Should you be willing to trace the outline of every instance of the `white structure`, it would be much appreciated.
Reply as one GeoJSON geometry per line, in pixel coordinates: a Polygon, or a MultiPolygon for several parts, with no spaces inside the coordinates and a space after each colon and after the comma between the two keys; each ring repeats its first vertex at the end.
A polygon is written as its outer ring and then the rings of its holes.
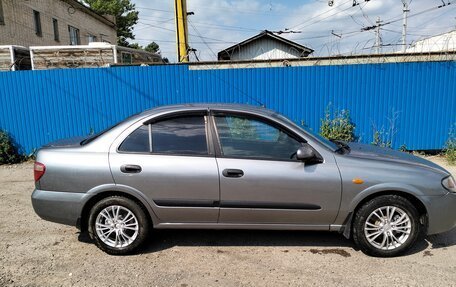
{"type": "Polygon", "coordinates": [[[456,30],[428,38],[417,41],[412,44],[406,51],[408,53],[433,52],[456,51],[456,30]]]}
{"type": "Polygon", "coordinates": [[[313,50],[297,43],[284,38],[266,30],[259,34],[242,42],[218,52],[218,60],[221,61],[262,60],[285,59],[302,58],[307,56],[313,52],[313,50]]]}
{"type": "Polygon", "coordinates": [[[106,67],[114,65],[147,65],[162,64],[163,60],[159,54],[147,52],[142,50],[117,46],[102,42],[95,42],[87,45],[53,46],[34,46],[30,47],[30,55],[32,63],[32,70],[39,70],[73,68],[106,67]]]}

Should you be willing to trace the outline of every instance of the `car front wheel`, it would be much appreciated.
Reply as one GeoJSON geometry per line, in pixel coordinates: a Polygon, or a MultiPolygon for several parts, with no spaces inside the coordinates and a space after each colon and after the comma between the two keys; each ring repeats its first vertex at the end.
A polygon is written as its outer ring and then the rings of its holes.
{"type": "Polygon", "coordinates": [[[353,237],[355,242],[363,252],[369,255],[381,257],[390,257],[399,255],[410,249],[413,245],[421,236],[423,231],[423,227],[420,221],[419,213],[413,204],[405,198],[395,195],[384,195],[373,199],[364,204],[356,213],[353,225],[353,237]]]}
{"type": "Polygon", "coordinates": [[[91,211],[89,219],[89,234],[99,248],[109,254],[116,255],[123,255],[132,253],[140,247],[146,240],[149,229],[149,222],[145,212],[137,203],[125,197],[113,196],[104,199],[95,204],[91,211]]]}

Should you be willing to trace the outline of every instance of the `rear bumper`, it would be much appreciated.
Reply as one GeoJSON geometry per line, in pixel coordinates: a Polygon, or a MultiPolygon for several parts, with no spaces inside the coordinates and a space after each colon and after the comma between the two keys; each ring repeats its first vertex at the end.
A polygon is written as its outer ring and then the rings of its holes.
{"type": "Polygon", "coordinates": [[[443,196],[425,196],[419,197],[425,205],[427,209],[428,215],[428,235],[442,233],[450,230],[456,227],[456,194],[452,193],[449,193],[443,196]]]}
{"type": "Polygon", "coordinates": [[[77,225],[77,221],[81,214],[83,198],[85,194],[83,193],[58,192],[54,191],[47,191],[35,189],[32,195],[32,203],[34,210],[38,216],[45,220],[58,223],[75,226],[77,225]]]}

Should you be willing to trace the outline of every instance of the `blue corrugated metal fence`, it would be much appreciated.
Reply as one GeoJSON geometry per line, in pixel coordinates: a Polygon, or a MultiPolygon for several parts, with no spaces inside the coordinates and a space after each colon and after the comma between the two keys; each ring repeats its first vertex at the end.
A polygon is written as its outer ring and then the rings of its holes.
{"type": "Polygon", "coordinates": [[[395,117],[395,135],[393,144],[395,149],[404,144],[410,149],[439,149],[443,147],[452,124],[456,122],[456,62],[426,62],[422,63],[407,63],[268,68],[193,70],[186,65],[170,65],[162,66],[8,72],[0,74],[0,128],[8,131],[26,153],[50,141],[71,136],[89,134],[92,130],[96,132],[134,113],[160,105],[196,102],[263,103],[269,108],[279,111],[299,123],[303,122],[314,130],[318,129],[326,107],[330,102],[335,109],[349,109],[361,142],[372,142],[373,127],[387,130],[390,126],[390,120],[395,117]]]}

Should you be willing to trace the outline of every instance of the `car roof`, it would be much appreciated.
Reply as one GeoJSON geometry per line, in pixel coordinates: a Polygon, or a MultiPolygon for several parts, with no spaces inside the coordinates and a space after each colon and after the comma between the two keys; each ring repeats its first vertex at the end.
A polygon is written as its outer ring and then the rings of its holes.
{"type": "Polygon", "coordinates": [[[268,109],[262,106],[257,106],[245,104],[237,104],[215,103],[192,103],[190,104],[166,105],[153,108],[140,113],[141,116],[145,116],[152,115],[160,113],[185,111],[200,110],[215,110],[230,111],[247,112],[265,115],[270,116],[278,113],[268,109]]]}

